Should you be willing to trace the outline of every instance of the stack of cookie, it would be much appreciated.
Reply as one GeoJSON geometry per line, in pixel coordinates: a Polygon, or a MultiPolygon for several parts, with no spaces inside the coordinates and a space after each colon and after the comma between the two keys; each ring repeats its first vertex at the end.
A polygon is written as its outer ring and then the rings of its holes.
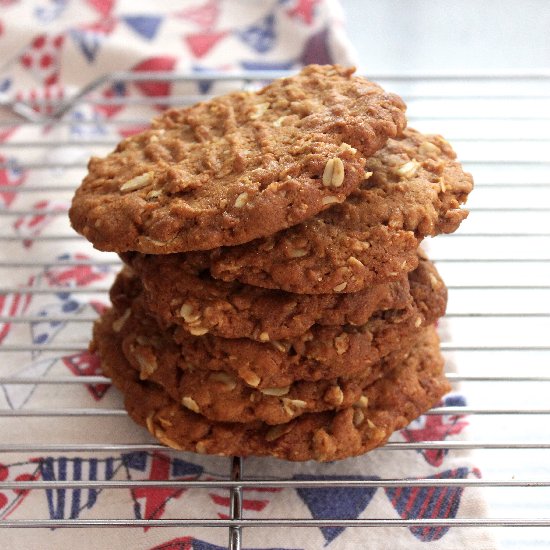
{"type": "Polygon", "coordinates": [[[273,82],[257,93],[237,92],[184,109],[171,109],[153,122],[151,129],[123,141],[109,157],[90,160],[89,173],[74,197],[70,215],[73,226],[99,249],[117,251],[126,263],[111,290],[112,306],[95,325],[92,348],[99,354],[104,372],[123,393],[129,414],[163,443],[177,449],[223,455],[269,455],[292,460],[328,461],[361,454],[384,443],[391,434],[433,406],[448,389],[434,323],[445,311],[446,289],[435,268],[418,247],[423,237],[454,231],[467,214],[460,208],[472,187],[471,177],[463,172],[446,140],[407,129],[402,99],[338,66],[309,66],[298,75],[273,82]]]}

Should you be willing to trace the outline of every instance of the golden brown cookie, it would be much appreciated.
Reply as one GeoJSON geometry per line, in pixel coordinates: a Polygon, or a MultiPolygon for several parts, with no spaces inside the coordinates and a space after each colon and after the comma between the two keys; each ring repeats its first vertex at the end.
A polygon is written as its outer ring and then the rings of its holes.
{"type": "MultiPolygon", "coordinates": [[[[129,264],[142,285],[146,308],[165,326],[178,324],[191,334],[206,332],[226,338],[247,338],[264,341],[293,338],[304,333],[315,323],[326,326],[345,325],[363,325],[376,311],[405,308],[411,299],[408,277],[389,283],[380,283],[353,294],[296,294],[246,285],[235,281],[229,283],[211,278],[204,264],[192,266],[190,261],[182,264],[180,255],[158,255],[124,254],[124,258],[129,264]]],[[[442,284],[433,264],[421,255],[414,279],[442,284]]],[[[116,289],[124,283],[120,280],[127,275],[121,273],[113,291],[113,296],[125,292],[116,289]]]]}
{"type": "MultiPolygon", "coordinates": [[[[417,265],[416,251],[422,238],[455,231],[468,212],[460,208],[474,185],[471,176],[463,171],[450,145],[441,136],[425,135],[408,128],[401,139],[390,139],[384,148],[367,160],[365,170],[371,176],[341,204],[336,204],[319,215],[291,228],[240,246],[218,248],[204,254],[212,276],[227,281],[238,280],[244,283],[267,288],[275,288],[296,293],[312,293],[355,292],[374,284],[398,279],[417,265]]],[[[196,255],[182,256],[182,261],[197,261],[196,255]]]]}
{"type": "Polygon", "coordinates": [[[73,226],[99,249],[120,252],[131,250],[159,254],[206,249],[244,243],[270,234],[306,220],[336,202],[342,202],[361,182],[364,176],[365,159],[383,146],[388,138],[398,136],[405,126],[404,104],[397,96],[385,93],[379,86],[353,74],[354,70],[337,66],[314,66],[305,67],[298,75],[278,80],[257,92],[235,92],[186,108],[169,110],[153,121],[151,129],[123,140],[108,157],[90,159],[88,174],[77,191],[69,214],[73,226]]]}
{"type": "Polygon", "coordinates": [[[385,443],[394,431],[400,429],[434,405],[450,388],[443,374],[443,360],[439,352],[437,336],[433,327],[423,330],[410,354],[400,365],[366,388],[354,406],[337,411],[304,414],[288,423],[272,426],[259,421],[247,423],[214,422],[176,402],[154,382],[140,380],[138,372],[132,368],[120,351],[121,337],[105,323],[95,323],[92,347],[99,355],[103,371],[124,394],[126,407],[131,417],[138,423],[145,426],[162,443],[176,449],[228,456],[271,456],[297,461],[311,460],[331,461],[361,454],[385,443]]]}
{"type": "MultiPolygon", "coordinates": [[[[155,382],[176,401],[212,420],[234,422],[249,422],[260,420],[268,424],[282,424],[304,413],[345,408],[354,404],[360,397],[364,388],[400,363],[409,353],[410,349],[402,349],[387,356],[380,362],[366,368],[353,377],[344,377],[314,382],[299,381],[285,387],[258,389],[250,387],[240,379],[224,371],[214,372],[202,369],[189,368],[181,354],[181,348],[168,338],[163,337],[162,332],[150,325],[151,331],[138,333],[136,338],[120,337],[122,352],[129,363],[140,375],[140,379],[155,382]]],[[[98,321],[100,333],[112,332],[117,333],[116,313],[111,309],[98,321]]]]}
{"type": "MultiPolygon", "coordinates": [[[[198,368],[191,368],[182,355],[180,346],[162,335],[161,331],[152,326],[148,333],[141,332],[133,337],[121,337],[122,353],[134,369],[140,373],[140,379],[154,381],[175,400],[195,412],[199,412],[211,420],[234,422],[249,422],[260,420],[271,425],[285,423],[304,413],[345,408],[354,404],[360,397],[364,388],[400,363],[408,354],[413,343],[387,356],[381,361],[358,371],[355,375],[313,382],[298,381],[285,387],[257,389],[248,385],[241,379],[225,371],[214,372],[198,368]]],[[[116,329],[116,313],[112,310],[97,322],[104,325],[103,332],[116,329]]]]}
{"type": "Polygon", "coordinates": [[[414,339],[421,328],[430,325],[445,312],[446,300],[446,289],[434,268],[416,270],[410,277],[410,298],[404,307],[377,311],[362,325],[326,326],[315,324],[304,333],[293,338],[263,342],[242,338],[228,339],[201,332],[193,336],[181,326],[161,328],[147,309],[138,279],[134,277],[120,277],[111,294],[117,318],[113,326],[119,331],[125,346],[134,347],[141,358],[142,378],[150,377],[158,367],[157,354],[175,340],[180,349],[179,367],[184,370],[195,369],[226,372],[245,381],[249,386],[261,389],[286,386],[298,380],[315,381],[355,375],[374,365],[391,352],[406,348],[407,344],[414,339]]]}

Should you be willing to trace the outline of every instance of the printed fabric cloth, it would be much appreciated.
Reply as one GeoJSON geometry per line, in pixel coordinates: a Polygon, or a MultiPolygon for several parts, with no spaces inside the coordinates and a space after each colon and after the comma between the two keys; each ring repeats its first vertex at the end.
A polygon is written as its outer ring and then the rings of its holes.
{"type": "MultiPolygon", "coordinates": [[[[343,13],[337,0],[157,0],[153,3],[140,0],[0,0],[0,183],[1,287],[30,287],[34,292],[4,292],[0,297],[0,377],[62,377],[100,374],[97,360],[86,349],[93,318],[107,306],[107,293],[94,290],[109,287],[118,268],[115,255],[99,253],[70,230],[66,214],[72,191],[82,177],[90,154],[105,154],[122,137],[138,130],[165,105],[155,104],[162,95],[177,98],[221,91],[235,83],[212,83],[204,75],[213,71],[289,70],[311,62],[354,64],[355,56],[343,30],[343,13]],[[197,76],[196,81],[144,81],[110,78],[60,116],[62,103],[99,78],[117,71],[170,73],[197,76]],[[8,322],[9,316],[24,316],[28,322],[8,322]]],[[[229,494],[225,489],[121,488],[62,488],[28,491],[2,487],[1,482],[56,481],[227,480],[229,473],[229,459],[161,451],[117,450],[116,445],[155,443],[145,431],[120,414],[103,416],[0,417],[1,443],[19,446],[18,452],[0,453],[0,520],[48,519],[52,520],[226,518],[229,513],[229,494]],[[114,444],[113,450],[91,451],[85,445],[114,444]]],[[[244,518],[327,518],[416,519],[485,517],[487,512],[479,488],[438,487],[400,487],[252,489],[244,491],[244,518]]],[[[414,478],[445,479],[478,479],[481,475],[466,450],[380,450],[359,458],[328,464],[297,464],[265,459],[246,459],[243,476],[251,478],[305,480],[313,478],[367,480],[414,478]]],[[[339,549],[495,548],[486,530],[455,527],[391,527],[245,528],[243,549],[339,549]]],[[[0,529],[0,547],[12,549],[118,549],[211,550],[227,547],[227,528],[190,527],[183,522],[173,527],[113,528],[0,529]]],[[[32,409],[122,409],[122,401],[116,389],[99,384],[0,384],[0,408],[17,413],[32,409]]],[[[451,414],[425,416],[392,437],[395,442],[461,440],[468,419],[451,414]]],[[[442,405],[464,405],[460,394],[447,396],[442,405]]]]}

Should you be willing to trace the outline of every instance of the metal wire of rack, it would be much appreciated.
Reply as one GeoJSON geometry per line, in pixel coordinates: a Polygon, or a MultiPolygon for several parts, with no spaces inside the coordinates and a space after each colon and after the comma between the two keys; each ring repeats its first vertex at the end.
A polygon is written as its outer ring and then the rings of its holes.
{"type": "MultiPolygon", "coordinates": [[[[458,441],[391,442],[373,453],[399,454],[405,450],[473,450],[485,477],[478,479],[293,480],[247,479],[243,458],[229,459],[227,480],[127,481],[0,481],[0,490],[115,489],[142,487],[227,490],[230,497],[229,518],[133,519],[48,519],[2,520],[0,527],[207,527],[229,529],[228,549],[241,549],[243,529],[274,527],[421,527],[434,526],[498,528],[504,547],[540,547],[550,528],[550,490],[548,404],[550,341],[550,177],[548,149],[550,142],[550,74],[536,73],[425,75],[369,75],[400,95],[409,103],[409,124],[421,130],[442,133],[453,144],[466,168],[473,172],[477,184],[469,202],[470,217],[456,234],[438,237],[428,248],[450,290],[448,315],[441,329],[442,347],[450,365],[449,380],[468,397],[469,406],[434,408],[428,415],[471,414],[469,439],[458,441]],[[243,491],[252,488],[370,487],[482,487],[491,511],[488,517],[443,519],[351,519],[247,518],[242,505],[243,491]]],[[[0,280],[25,280],[29,270],[50,266],[88,265],[97,268],[119,265],[115,256],[91,254],[91,259],[62,258],[57,260],[40,255],[40,245],[85,244],[67,225],[65,208],[59,204],[37,207],[36,199],[49,192],[68,199],[82,176],[89,153],[105,154],[118,140],[109,135],[75,136],[55,143],[38,139],[0,142],[0,168],[43,172],[42,183],[9,188],[10,193],[32,195],[35,207],[0,211],[3,220],[39,216],[55,221],[42,234],[32,236],[13,230],[0,235],[1,247],[9,247],[31,239],[37,252],[31,258],[5,255],[0,264],[0,280]],[[74,184],[55,184],[55,169],[74,170],[74,184]],[[55,148],[73,151],[73,160],[57,160],[55,148]]],[[[101,124],[126,135],[141,128],[148,120],[142,109],[153,106],[187,105],[205,97],[196,95],[196,77],[166,73],[117,73],[97,80],[69,100],[2,102],[0,108],[12,114],[0,122],[0,131],[21,125],[31,128],[70,126],[79,108],[113,108],[130,105],[134,110],[127,120],[102,119],[101,124]],[[143,81],[163,81],[179,86],[178,94],[158,97],[107,97],[97,92],[107,84],[143,81]]],[[[67,341],[60,344],[29,343],[0,346],[0,387],[33,385],[59,387],[68,392],[81,385],[109,383],[103,376],[25,375],[4,374],[21,353],[74,352],[86,347],[87,341],[67,341]]],[[[154,443],[86,442],[61,442],[52,425],[37,443],[1,441],[0,454],[59,452],[156,451],[177,452],[154,443]]],[[[88,407],[56,408],[54,402],[49,408],[1,408],[0,418],[17,422],[23,432],[28,422],[70,416],[76,423],[94,417],[126,418],[122,408],[88,407]]],[[[201,81],[218,88],[250,87],[280,75],[272,73],[201,74],[201,81]]],[[[0,295],[43,296],[62,291],[58,288],[1,282],[0,295]]],[[[44,319],[41,315],[3,311],[0,323],[30,327],[44,319]]],[[[98,314],[91,313],[75,318],[60,312],[47,318],[50,323],[90,324],[98,314]]],[[[71,293],[105,297],[108,284],[69,288],[71,293]]],[[[96,119],[79,119],[82,126],[98,124],[96,119]]]]}

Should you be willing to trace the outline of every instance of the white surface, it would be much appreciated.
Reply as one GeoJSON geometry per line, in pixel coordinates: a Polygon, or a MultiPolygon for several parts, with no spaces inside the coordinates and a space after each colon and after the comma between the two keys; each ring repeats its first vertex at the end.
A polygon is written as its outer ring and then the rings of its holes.
{"type": "Polygon", "coordinates": [[[370,73],[389,72],[443,72],[451,70],[465,71],[515,68],[520,69],[550,67],[550,3],[546,0],[369,0],[341,0],[347,14],[347,30],[358,52],[360,67],[370,73]]]}
{"type": "MultiPolygon", "coordinates": [[[[455,235],[441,236],[428,242],[430,257],[441,260],[437,265],[448,286],[511,286],[550,285],[550,262],[522,263],[520,259],[550,260],[550,170],[548,118],[550,114],[550,85],[547,81],[536,80],[527,82],[466,82],[457,91],[456,82],[423,82],[412,87],[395,81],[384,82],[385,87],[411,95],[423,94],[424,98],[408,100],[410,124],[422,130],[441,133],[450,140],[464,164],[473,175],[477,186],[467,202],[472,212],[455,235]],[[462,262],[463,259],[509,259],[507,263],[462,262]],[[450,95],[464,94],[453,99],[436,99],[437,94],[450,95]],[[539,211],[502,211],[509,209],[547,209],[539,211]],[[509,97],[497,101],[490,94],[509,97]]],[[[450,288],[448,316],[440,325],[442,340],[446,346],[548,346],[550,342],[550,290],[492,288],[488,289],[450,288]],[[496,313],[510,313],[516,316],[493,318],[486,315],[496,313]],[[547,315],[543,317],[517,316],[525,313],[547,315]],[[475,314],[471,317],[456,317],[457,314],[475,314]]],[[[460,375],[523,376],[549,376],[550,352],[529,350],[511,351],[465,351],[447,352],[449,370],[455,368],[460,375]]],[[[471,407],[485,409],[548,409],[550,382],[464,382],[459,389],[471,407]]],[[[550,442],[548,415],[474,415],[470,416],[469,439],[475,442],[513,441],[527,443],[550,442]]],[[[473,453],[485,479],[550,480],[550,450],[481,450],[473,453]]],[[[484,488],[490,510],[489,517],[537,518],[548,517],[550,506],[550,488],[484,488]]],[[[550,534],[547,528],[503,528],[497,531],[503,549],[550,549],[550,534]]]]}

